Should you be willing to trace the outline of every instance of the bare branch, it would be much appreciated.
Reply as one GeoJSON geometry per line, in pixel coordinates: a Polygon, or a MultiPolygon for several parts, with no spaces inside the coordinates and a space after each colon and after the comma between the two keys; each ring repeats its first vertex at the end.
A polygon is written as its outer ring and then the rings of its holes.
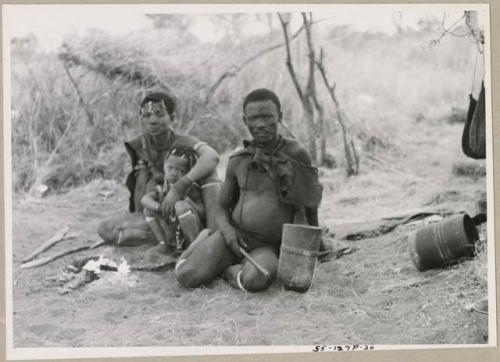
{"type": "Polygon", "coordinates": [[[441,33],[438,38],[430,40],[429,42],[429,46],[427,47],[433,47],[439,45],[441,41],[446,35],[450,35],[452,36],[454,35],[453,31],[454,29],[460,21],[466,17],[466,15],[465,14],[455,21],[451,26],[447,27],[445,27],[445,23],[446,13],[444,13],[441,25],[442,29],[441,33]]]}
{"type": "Polygon", "coordinates": [[[477,13],[472,11],[465,11],[464,13],[465,19],[465,23],[469,30],[469,34],[474,40],[480,53],[483,54],[484,49],[483,48],[485,40],[484,37],[484,32],[478,28],[477,23],[477,13]]]}
{"type": "MultiPolygon", "coordinates": [[[[207,106],[216,91],[226,79],[236,76],[241,70],[254,61],[264,55],[265,55],[286,45],[285,43],[279,43],[281,44],[276,44],[260,51],[252,55],[239,65],[236,66],[234,65],[228,70],[223,73],[213,84],[208,90],[204,102],[207,106]]],[[[290,41],[295,39],[304,29],[303,25],[290,37],[290,41]]]]}
{"type": "MultiPolygon", "coordinates": [[[[278,17],[282,26],[285,41],[286,51],[286,62],[287,68],[302,105],[304,113],[304,118],[308,127],[308,142],[310,155],[314,163],[317,159],[316,144],[315,145],[317,132],[315,128],[314,113],[315,108],[311,100],[310,91],[310,86],[311,84],[310,79],[307,81],[304,90],[300,85],[298,78],[292,63],[290,45],[288,34],[288,20],[285,20],[283,16],[278,12],[278,17]]],[[[303,25],[306,30],[310,27],[309,23],[304,21],[303,25]]]]}
{"type": "Polygon", "coordinates": [[[331,86],[329,83],[325,68],[323,63],[324,55],[323,49],[321,49],[320,54],[320,59],[316,61],[316,65],[321,74],[322,78],[332,100],[335,105],[336,111],[336,115],[342,128],[345,128],[345,125],[343,121],[340,109],[340,106],[335,94],[335,89],[336,85],[334,82],[331,86]]]}
{"type": "Polygon", "coordinates": [[[65,62],[63,61],[62,60],[63,67],[68,77],[76,92],[79,99],[80,104],[85,111],[90,126],[94,126],[93,116],[88,106],[84,100],[83,96],[76,82],[70,72],[65,62]]]}
{"type": "Polygon", "coordinates": [[[292,79],[294,85],[299,97],[303,101],[304,99],[304,95],[297,78],[291,59],[290,42],[288,34],[288,22],[285,21],[281,15],[281,14],[277,13],[279,19],[282,26],[284,36],[285,40],[286,54],[286,64],[292,79]]]}
{"type": "Polygon", "coordinates": [[[176,94],[171,87],[150,70],[146,68],[132,67],[125,65],[116,66],[102,62],[94,62],[84,58],[73,52],[67,44],[63,44],[58,56],[62,60],[69,66],[73,65],[79,65],[102,75],[108,79],[112,80],[116,79],[120,79],[126,82],[148,87],[158,87],[162,88],[173,97],[176,97],[176,94]]]}
{"type": "Polygon", "coordinates": [[[348,130],[346,125],[344,113],[340,110],[340,105],[337,98],[336,99],[335,90],[336,84],[334,83],[330,85],[323,62],[324,56],[323,48],[321,49],[319,59],[315,62],[318,69],[319,70],[325,85],[329,92],[330,96],[332,100],[335,105],[336,115],[338,121],[341,127],[344,144],[344,149],[347,161],[347,172],[349,176],[358,174],[359,170],[359,160],[353,140],[350,138],[348,130]]]}
{"type": "MultiPolygon", "coordinates": [[[[215,94],[215,93],[226,79],[234,77],[244,68],[251,63],[261,57],[273,51],[284,47],[287,43],[279,43],[281,44],[276,44],[262,50],[254,54],[238,65],[232,65],[230,69],[221,74],[208,90],[205,97],[204,104],[208,105],[215,94]]],[[[304,29],[303,24],[294,34],[290,36],[289,40],[291,41],[296,39],[304,29]]],[[[310,23],[314,24],[322,22],[335,18],[335,16],[329,16],[310,23]]]]}
{"type": "Polygon", "coordinates": [[[57,143],[48,158],[44,165],[43,169],[46,169],[52,162],[52,161],[57,153],[57,152],[61,146],[66,135],[67,135],[70,128],[76,118],[76,109],[73,109],[72,115],[67,124],[57,143]]]}
{"type": "Polygon", "coordinates": [[[308,49],[308,58],[309,62],[308,75],[308,82],[307,87],[308,93],[312,93],[314,88],[314,49],[312,41],[311,29],[311,25],[307,17],[306,13],[303,12],[301,13],[306,32],[306,41],[308,49]]]}
{"type": "Polygon", "coordinates": [[[309,71],[308,77],[307,92],[311,98],[313,102],[316,109],[322,114],[323,112],[321,105],[319,103],[318,98],[316,93],[315,78],[315,54],[313,42],[312,37],[312,15],[313,14],[309,13],[309,20],[306,13],[302,13],[303,20],[306,32],[306,37],[308,49],[309,71]]]}

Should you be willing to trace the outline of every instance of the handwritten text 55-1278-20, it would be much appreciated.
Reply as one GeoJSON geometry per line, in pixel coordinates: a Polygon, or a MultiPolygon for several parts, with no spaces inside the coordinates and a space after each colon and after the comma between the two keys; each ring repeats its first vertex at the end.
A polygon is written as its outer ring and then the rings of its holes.
{"type": "Polygon", "coordinates": [[[314,346],[312,351],[315,352],[342,352],[363,351],[371,351],[375,349],[373,345],[359,345],[355,344],[353,345],[316,345],[314,346]]]}

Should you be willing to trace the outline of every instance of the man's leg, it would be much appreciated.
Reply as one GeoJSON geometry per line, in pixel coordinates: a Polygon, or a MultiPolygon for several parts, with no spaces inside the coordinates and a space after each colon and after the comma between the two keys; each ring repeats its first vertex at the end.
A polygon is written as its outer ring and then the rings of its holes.
{"type": "Polygon", "coordinates": [[[100,223],[97,230],[100,237],[107,242],[115,244],[119,246],[133,246],[146,243],[154,243],[156,239],[145,219],[142,213],[129,213],[112,217],[100,223]]]}
{"type": "Polygon", "coordinates": [[[215,231],[206,237],[195,240],[193,244],[179,257],[176,268],[176,276],[178,281],[185,286],[193,288],[198,287],[213,280],[223,272],[226,268],[232,264],[234,256],[228,248],[224,239],[220,231],[215,231]]]}
{"type": "Polygon", "coordinates": [[[230,284],[232,286],[246,291],[255,292],[263,290],[269,287],[276,277],[278,266],[278,258],[274,249],[274,248],[265,246],[254,249],[249,253],[253,260],[266,270],[267,270],[270,276],[267,278],[248,260],[244,258],[241,264],[230,266],[224,273],[224,277],[230,284]]]}

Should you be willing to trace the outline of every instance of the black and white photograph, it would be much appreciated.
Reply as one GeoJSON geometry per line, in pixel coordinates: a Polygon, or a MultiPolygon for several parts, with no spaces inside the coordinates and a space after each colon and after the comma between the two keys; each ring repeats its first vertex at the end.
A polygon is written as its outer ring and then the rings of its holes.
{"type": "Polygon", "coordinates": [[[4,117],[6,344],[8,359],[245,354],[292,352],[366,352],[393,349],[496,347],[492,125],[489,5],[485,4],[220,5],[2,5],[4,117]]]}

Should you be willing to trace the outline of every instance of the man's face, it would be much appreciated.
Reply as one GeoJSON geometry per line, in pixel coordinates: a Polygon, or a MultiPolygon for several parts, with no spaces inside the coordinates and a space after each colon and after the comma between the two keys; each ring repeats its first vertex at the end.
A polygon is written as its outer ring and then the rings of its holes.
{"type": "Polygon", "coordinates": [[[281,119],[281,112],[279,112],[277,107],[271,100],[267,100],[263,101],[257,101],[248,103],[245,108],[244,111],[243,119],[256,143],[261,144],[265,144],[271,142],[277,138],[278,132],[278,124],[281,119]]]}
{"type": "Polygon", "coordinates": [[[144,105],[141,110],[141,113],[145,128],[147,133],[152,136],[156,136],[162,133],[168,129],[170,129],[170,125],[171,119],[168,113],[164,103],[160,101],[161,102],[149,102],[144,105]]]}

